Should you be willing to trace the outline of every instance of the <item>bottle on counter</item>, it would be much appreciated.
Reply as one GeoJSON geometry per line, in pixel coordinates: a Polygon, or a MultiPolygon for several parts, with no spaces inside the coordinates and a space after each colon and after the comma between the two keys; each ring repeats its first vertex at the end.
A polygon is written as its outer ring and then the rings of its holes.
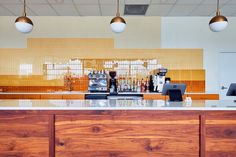
{"type": "Polygon", "coordinates": [[[120,92],[120,87],[118,83],[117,87],[117,91],[120,92]]]}
{"type": "Polygon", "coordinates": [[[148,92],[149,92],[149,81],[147,76],[146,80],[145,91],[148,92]]]}
{"type": "Polygon", "coordinates": [[[132,92],[136,92],[136,86],[135,79],[133,79],[132,82],[132,92]]]}
{"type": "Polygon", "coordinates": [[[124,85],[122,75],[119,80],[120,92],[123,92],[124,88],[124,85]]]}
{"type": "Polygon", "coordinates": [[[126,92],[129,90],[129,86],[128,73],[125,75],[124,89],[125,93],[126,92]]]}
{"type": "Polygon", "coordinates": [[[133,88],[132,85],[132,79],[129,79],[129,90],[131,93],[133,88]]]}
{"type": "Polygon", "coordinates": [[[124,93],[127,89],[127,83],[126,76],[124,74],[123,83],[123,91],[124,93]]]}
{"type": "Polygon", "coordinates": [[[149,85],[149,92],[153,92],[154,90],[153,80],[153,76],[151,75],[150,74],[149,85]]]}
{"type": "Polygon", "coordinates": [[[141,90],[140,81],[138,79],[137,82],[137,92],[139,92],[140,94],[141,90]]]}
{"type": "Polygon", "coordinates": [[[145,92],[145,82],[143,78],[142,77],[141,84],[141,92],[145,92]]]}

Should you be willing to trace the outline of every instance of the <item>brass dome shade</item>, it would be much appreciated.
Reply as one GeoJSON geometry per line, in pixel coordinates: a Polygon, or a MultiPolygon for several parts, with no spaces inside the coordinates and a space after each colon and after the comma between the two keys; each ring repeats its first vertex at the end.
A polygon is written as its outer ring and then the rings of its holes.
{"type": "Polygon", "coordinates": [[[125,20],[121,17],[119,16],[117,16],[113,18],[110,23],[111,24],[115,22],[120,22],[126,24],[125,20]]]}
{"type": "Polygon", "coordinates": [[[30,33],[32,31],[33,27],[33,23],[26,15],[26,5],[25,0],[24,1],[24,11],[23,16],[18,17],[15,21],[15,26],[18,31],[22,33],[30,33]]]}
{"type": "Polygon", "coordinates": [[[125,20],[121,17],[120,18],[119,7],[119,0],[117,0],[117,10],[116,17],[113,18],[110,23],[112,31],[116,33],[120,33],[123,32],[126,26],[126,24],[125,20]]]}
{"type": "Polygon", "coordinates": [[[29,19],[29,18],[25,16],[20,16],[22,17],[18,17],[15,21],[15,23],[18,22],[22,22],[27,23],[33,25],[33,21],[32,23],[31,19],[29,19]]]}
{"type": "Polygon", "coordinates": [[[217,0],[217,9],[216,16],[211,19],[209,23],[209,28],[210,26],[211,31],[215,32],[219,32],[223,30],[227,27],[228,23],[228,21],[226,17],[221,15],[220,16],[219,5],[219,0],[217,0]]]}
{"type": "Polygon", "coordinates": [[[227,18],[226,17],[221,15],[218,15],[214,17],[210,20],[209,24],[211,24],[215,22],[219,22],[223,21],[228,22],[227,18]]]}

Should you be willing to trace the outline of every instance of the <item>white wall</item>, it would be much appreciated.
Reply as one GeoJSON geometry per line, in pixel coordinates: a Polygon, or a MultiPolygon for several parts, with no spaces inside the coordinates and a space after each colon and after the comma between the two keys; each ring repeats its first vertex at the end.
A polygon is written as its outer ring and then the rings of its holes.
{"type": "Polygon", "coordinates": [[[0,48],[22,48],[26,47],[26,39],[29,37],[49,37],[66,38],[64,37],[73,38],[82,38],[86,37],[95,38],[115,38],[115,46],[118,48],[190,48],[204,48],[204,67],[206,70],[206,91],[215,93],[219,91],[219,82],[218,75],[219,71],[218,64],[218,53],[225,51],[236,52],[236,18],[228,18],[229,22],[228,28],[222,32],[218,33],[214,33],[209,30],[208,25],[210,18],[198,17],[125,17],[127,24],[127,28],[124,33],[118,35],[111,32],[109,24],[112,17],[29,17],[33,20],[35,27],[32,33],[28,35],[24,35],[16,31],[14,24],[16,17],[0,17],[1,22],[0,27],[0,48]]]}
{"type": "Polygon", "coordinates": [[[118,48],[160,48],[161,42],[160,38],[161,36],[161,17],[125,17],[127,24],[127,28],[124,33],[120,34],[116,34],[111,31],[110,26],[110,22],[113,17],[69,17],[71,16],[63,17],[57,16],[55,17],[30,17],[34,24],[34,28],[33,32],[28,35],[21,34],[15,30],[14,23],[16,17],[0,17],[0,48],[22,48],[26,47],[26,39],[29,37],[41,37],[45,38],[49,37],[64,38],[68,37],[69,38],[115,38],[115,46],[118,48]]]}
{"type": "Polygon", "coordinates": [[[220,60],[219,56],[219,52],[236,52],[236,18],[228,18],[229,22],[228,27],[224,31],[216,33],[210,31],[208,25],[210,18],[202,17],[162,17],[162,31],[161,38],[162,42],[161,47],[164,48],[204,48],[204,67],[206,70],[206,92],[214,93],[219,92],[219,60],[220,60]]]}

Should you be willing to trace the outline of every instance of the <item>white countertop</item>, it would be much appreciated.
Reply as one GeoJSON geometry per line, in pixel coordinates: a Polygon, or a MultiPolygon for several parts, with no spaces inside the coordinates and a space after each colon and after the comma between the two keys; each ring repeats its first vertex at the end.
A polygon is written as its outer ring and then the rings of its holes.
{"type": "MultiPolygon", "coordinates": [[[[0,92],[0,96],[2,93],[2,95],[7,94],[14,94],[12,95],[17,94],[110,94],[107,92],[108,93],[104,92],[93,92],[95,93],[87,92],[71,91],[58,91],[56,92],[0,92]]],[[[141,93],[133,92],[121,92],[117,94],[128,94],[126,95],[133,94],[160,94],[162,93],[152,92],[149,93],[145,92],[141,93]]],[[[187,93],[187,92],[184,94],[216,94],[214,93],[187,93]]]]}
{"type": "Polygon", "coordinates": [[[220,110],[228,111],[232,110],[236,111],[236,103],[231,100],[223,100],[225,101],[217,100],[196,101],[188,102],[169,102],[161,100],[0,100],[0,110],[203,110],[222,111],[220,110]]]}

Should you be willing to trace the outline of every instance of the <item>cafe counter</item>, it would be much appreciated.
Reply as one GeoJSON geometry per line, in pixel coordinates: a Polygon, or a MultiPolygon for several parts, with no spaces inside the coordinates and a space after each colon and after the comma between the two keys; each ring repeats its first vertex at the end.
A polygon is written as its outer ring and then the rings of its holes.
{"type": "Polygon", "coordinates": [[[232,157],[236,156],[236,103],[232,101],[209,100],[205,101],[170,102],[161,100],[55,100],[0,100],[0,157],[7,157],[11,156],[18,157],[74,157],[78,156],[87,157],[99,156],[106,157],[180,157],[186,156],[191,157],[221,157],[223,156],[232,157]]]}

